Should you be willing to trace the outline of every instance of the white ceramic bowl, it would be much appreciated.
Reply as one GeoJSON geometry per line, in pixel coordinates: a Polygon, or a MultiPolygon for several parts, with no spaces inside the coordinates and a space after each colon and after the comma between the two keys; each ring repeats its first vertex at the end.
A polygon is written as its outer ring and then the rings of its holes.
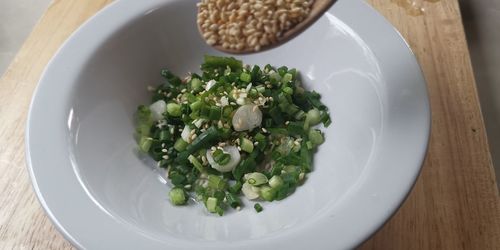
{"type": "Polygon", "coordinates": [[[416,60],[403,40],[387,22],[364,2],[356,0],[341,0],[313,26],[297,38],[276,49],[254,55],[238,57],[246,63],[284,65],[301,70],[306,87],[320,92],[331,112],[333,123],[326,131],[327,140],[315,157],[314,170],[306,182],[291,196],[283,201],[264,204],[265,210],[259,214],[249,208],[220,217],[207,214],[201,206],[174,207],[168,201],[168,190],[154,164],[136,153],[132,116],[138,104],[148,103],[150,95],[145,87],[161,83],[160,70],[165,67],[180,75],[197,70],[204,54],[220,54],[203,44],[195,25],[195,0],[119,0],[104,9],[73,34],[49,64],[39,84],[31,106],[26,135],[28,165],[35,190],[46,212],[66,238],[77,247],[93,249],[342,249],[354,247],[372,234],[395,212],[410,190],[418,174],[425,155],[429,132],[430,116],[425,84],[416,60]]]}

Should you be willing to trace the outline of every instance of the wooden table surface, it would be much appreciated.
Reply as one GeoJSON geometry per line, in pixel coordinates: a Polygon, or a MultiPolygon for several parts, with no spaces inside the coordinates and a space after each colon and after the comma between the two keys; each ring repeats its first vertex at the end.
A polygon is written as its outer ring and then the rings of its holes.
{"type": "MultiPolygon", "coordinates": [[[[360,248],[366,249],[500,249],[500,201],[493,170],[469,55],[457,0],[427,0],[423,3],[426,10],[423,15],[416,16],[410,15],[397,0],[368,0],[371,4],[392,22],[407,40],[421,64],[428,86],[432,110],[432,134],[427,158],[421,174],[413,190],[401,208],[388,223],[360,248]]],[[[25,165],[24,133],[28,107],[35,87],[44,67],[64,40],[84,21],[112,0],[65,0],[52,3],[27,40],[0,81],[0,249],[68,249],[72,246],[58,233],[44,213],[34,194],[25,165]]]]}

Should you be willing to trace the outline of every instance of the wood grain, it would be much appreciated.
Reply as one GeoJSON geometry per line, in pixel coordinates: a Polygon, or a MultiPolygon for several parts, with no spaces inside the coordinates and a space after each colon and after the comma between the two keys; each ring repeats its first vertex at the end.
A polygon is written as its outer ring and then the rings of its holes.
{"type": "Polygon", "coordinates": [[[58,233],[44,213],[32,189],[25,163],[24,134],[27,113],[32,94],[39,78],[47,63],[59,47],[78,26],[92,15],[111,1],[104,0],[94,1],[81,0],[77,1],[60,0],[53,2],[30,35],[3,76],[0,80],[0,233],[0,249],[70,249],[71,245],[58,233]]]}
{"type": "Polygon", "coordinates": [[[478,97],[458,4],[456,0],[445,0],[434,3],[425,3],[425,13],[419,16],[410,16],[403,10],[388,4],[386,0],[371,0],[370,2],[386,16],[408,41],[422,67],[428,86],[432,112],[432,128],[430,145],[427,158],[420,177],[411,195],[391,221],[370,240],[363,245],[361,249],[500,249],[500,203],[483,123],[478,101],[478,97]]]}
{"type": "MultiPolygon", "coordinates": [[[[369,2],[392,22],[407,40],[414,51],[421,65],[428,84],[432,110],[432,132],[429,152],[421,175],[412,193],[396,215],[377,233],[359,248],[364,249],[496,249],[500,246],[500,201],[496,185],[487,143],[468,51],[460,16],[457,0],[443,0],[436,3],[425,2],[426,12],[420,16],[411,16],[396,4],[386,0],[369,0],[369,2]]],[[[0,249],[71,249],[71,245],[56,231],[42,210],[34,195],[26,169],[24,155],[24,130],[28,106],[34,89],[44,67],[60,45],[82,22],[112,0],[74,0],[70,1],[54,1],[27,40],[0,81],[0,249]]]]}

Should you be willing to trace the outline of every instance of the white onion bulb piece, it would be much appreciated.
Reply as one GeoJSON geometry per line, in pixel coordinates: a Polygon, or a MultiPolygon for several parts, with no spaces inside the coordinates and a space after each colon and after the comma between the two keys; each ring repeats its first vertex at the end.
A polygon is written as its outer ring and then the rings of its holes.
{"type": "Polygon", "coordinates": [[[186,142],[190,143],[191,141],[191,130],[189,126],[187,125],[186,124],[181,134],[181,138],[186,142]]]}
{"type": "Polygon", "coordinates": [[[163,114],[164,112],[165,114],[167,104],[163,100],[159,100],[154,103],[150,105],[150,108],[152,115],[154,121],[158,121],[162,119],[164,119],[163,114]]]}
{"type": "Polygon", "coordinates": [[[210,163],[211,167],[221,172],[229,172],[231,171],[237,166],[240,161],[240,154],[238,149],[234,146],[226,146],[222,148],[224,152],[230,155],[231,159],[230,160],[227,164],[223,165],[220,165],[214,161],[212,154],[213,153],[211,150],[207,150],[206,156],[209,163],[210,163]]]}
{"type": "Polygon", "coordinates": [[[262,113],[257,105],[252,104],[248,104],[242,106],[237,109],[233,116],[232,120],[232,124],[235,131],[243,131],[247,130],[250,131],[255,128],[260,126],[262,121],[262,113]]]}
{"type": "Polygon", "coordinates": [[[259,196],[259,188],[253,186],[247,182],[245,182],[242,186],[242,192],[245,196],[246,198],[250,200],[257,199],[259,196]]]}

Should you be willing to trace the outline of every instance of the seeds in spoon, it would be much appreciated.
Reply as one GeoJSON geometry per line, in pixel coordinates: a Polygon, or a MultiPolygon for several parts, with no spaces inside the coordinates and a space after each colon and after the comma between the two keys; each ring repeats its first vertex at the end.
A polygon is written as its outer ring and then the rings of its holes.
{"type": "Polygon", "coordinates": [[[240,51],[248,49],[258,51],[263,47],[275,43],[286,32],[302,21],[309,15],[313,0],[212,0],[202,0],[198,5],[198,10],[197,21],[203,36],[207,43],[212,46],[221,46],[225,49],[237,50],[240,51]]]}

